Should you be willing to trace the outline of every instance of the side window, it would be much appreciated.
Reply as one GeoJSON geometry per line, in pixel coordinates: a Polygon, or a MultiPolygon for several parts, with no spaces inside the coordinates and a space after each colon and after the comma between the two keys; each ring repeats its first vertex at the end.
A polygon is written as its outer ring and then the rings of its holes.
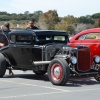
{"type": "Polygon", "coordinates": [[[65,36],[54,36],[54,40],[58,40],[65,41],[65,36]]]}
{"type": "Polygon", "coordinates": [[[52,40],[52,36],[46,36],[46,40],[52,40]]]}
{"type": "Polygon", "coordinates": [[[76,40],[84,40],[86,35],[81,35],[83,36],[81,36],[76,40]]]}
{"type": "Polygon", "coordinates": [[[99,39],[99,33],[89,33],[88,35],[87,33],[85,40],[90,39],[99,39]]]}
{"type": "Polygon", "coordinates": [[[41,41],[52,40],[52,36],[50,35],[51,36],[47,35],[49,36],[44,35],[44,36],[41,35],[36,37],[36,41],[41,41]]]}
{"type": "Polygon", "coordinates": [[[17,35],[16,38],[16,42],[19,44],[31,44],[31,40],[32,36],[30,35],[17,35]]]}
{"type": "Polygon", "coordinates": [[[45,35],[43,36],[41,35],[36,37],[36,41],[49,41],[47,40],[56,41],[65,41],[66,40],[66,36],[53,35],[45,35]]]}
{"type": "Polygon", "coordinates": [[[10,43],[15,43],[15,35],[11,35],[10,38],[10,43]]]}

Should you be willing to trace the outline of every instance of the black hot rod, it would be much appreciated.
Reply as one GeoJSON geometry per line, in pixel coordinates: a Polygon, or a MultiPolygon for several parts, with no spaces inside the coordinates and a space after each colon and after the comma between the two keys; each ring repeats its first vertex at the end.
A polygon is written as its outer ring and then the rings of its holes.
{"type": "Polygon", "coordinates": [[[80,46],[73,48],[67,45],[67,42],[69,42],[68,34],[67,33],[63,31],[45,30],[15,30],[9,33],[9,43],[8,45],[1,48],[0,51],[0,77],[3,77],[6,71],[6,69],[12,68],[16,70],[33,70],[33,72],[37,75],[44,75],[47,71],[50,81],[55,85],[65,85],[71,76],[81,76],[85,75],[91,76],[91,75],[95,76],[96,80],[100,81],[99,77],[100,69],[99,65],[100,61],[100,57],[97,55],[94,56],[94,59],[93,59],[91,59],[91,52],[89,48],[84,46],[80,46]],[[92,60],[94,61],[94,63],[90,63],[92,62],[92,60]]]}

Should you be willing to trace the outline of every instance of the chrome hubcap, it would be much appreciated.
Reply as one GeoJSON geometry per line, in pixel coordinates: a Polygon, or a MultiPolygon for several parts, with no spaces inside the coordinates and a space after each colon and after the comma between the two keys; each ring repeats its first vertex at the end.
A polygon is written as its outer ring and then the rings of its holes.
{"type": "Polygon", "coordinates": [[[60,75],[61,74],[60,69],[61,68],[57,67],[54,69],[54,74],[56,78],[57,76],[57,79],[60,75]]]}
{"type": "Polygon", "coordinates": [[[61,65],[58,63],[54,63],[51,68],[51,76],[54,81],[60,81],[62,79],[63,71],[61,65]]]}

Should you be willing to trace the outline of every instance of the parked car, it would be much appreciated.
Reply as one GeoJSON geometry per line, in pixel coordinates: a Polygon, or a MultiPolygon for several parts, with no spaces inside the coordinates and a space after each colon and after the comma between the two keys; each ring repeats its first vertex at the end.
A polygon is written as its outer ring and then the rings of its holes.
{"type": "Polygon", "coordinates": [[[71,37],[71,39],[70,39],[70,45],[71,47],[74,47],[79,45],[84,45],[89,47],[91,46],[91,44],[96,44],[92,46],[97,47],[100,46],[98,45],[100,43],[100,28],[93,28],[93,29],[84,30],[84,31],[82,31],[73,36],[73,37],[71,37]],[[98,45],[98,46],[97,46],[98,45]]]}
{"type": "MultiPolygon", "coordinates": [[[[100,56],[96,55],[94,56],[93,61],[92,63],[92,61],[90,48],[84,46],[80,46],[73,48],[72,48],[65,44],[69,41],[67,33],[62,31],[44,30],[16,30],[9,33],[9,43],[8,45],[1,48],[0,51],[0,77],[3,77],[6,71],[7,68],[8,70],[11,66],[13,69],[22,70],[33,70],[33,72],[37,75],[44,75],[47,71],[50,81],[55,85],[65,85],[68,81],[71,75],[72,76],[84,76],[82,75],[89,76],[96,76],[98,75],[100,67],[98,65],[100,62],[100,56]]],[[[97,79],[99,77],[95,78],[97,79]]]]}
{"type": "MultiPolygon", "coordinates": [[[[85,30],[77,34],[70,39],[70,43],[69,43],[71,47],[75,47],[81,45],[81,46],[85,46],[89,47],[91,52],[91,55],[92,59],[95,55],[99,55],[100,57],[100,28],[95,28],[91,29],[85,30]]],[[[92,61],[93,63],[93,60],[92,61]]]]}

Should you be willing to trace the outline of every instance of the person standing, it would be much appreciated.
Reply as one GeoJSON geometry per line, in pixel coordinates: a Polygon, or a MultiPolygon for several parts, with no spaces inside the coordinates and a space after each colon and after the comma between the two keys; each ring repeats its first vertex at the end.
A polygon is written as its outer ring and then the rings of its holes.
{"type": "MultiPolygon", "coordinates": [[[[5,22],[0,28],[0,47],[2,47],[8,45],[8,40],[9,32],[11,31],[10,28],[10,24],[7,22],[5,22]]],[[[12,71],[12,67],[10,65],[9,70],[9,75],[14,75],[12,71]]]]}
{"type": "Polygon", "coordinates": [[[9,27],[9,24],[10,23],[6,22],[0,27],[0,47],[8,45],[8,33],[11,31],[9,27]]]}
{"type": "Polygon", "coordinates": [[[38,30],[39,28],[35,26],[35,20],[33,19],[32,18],[29,22],[29,27],[25,28],[28,29],[38,30]]]}

